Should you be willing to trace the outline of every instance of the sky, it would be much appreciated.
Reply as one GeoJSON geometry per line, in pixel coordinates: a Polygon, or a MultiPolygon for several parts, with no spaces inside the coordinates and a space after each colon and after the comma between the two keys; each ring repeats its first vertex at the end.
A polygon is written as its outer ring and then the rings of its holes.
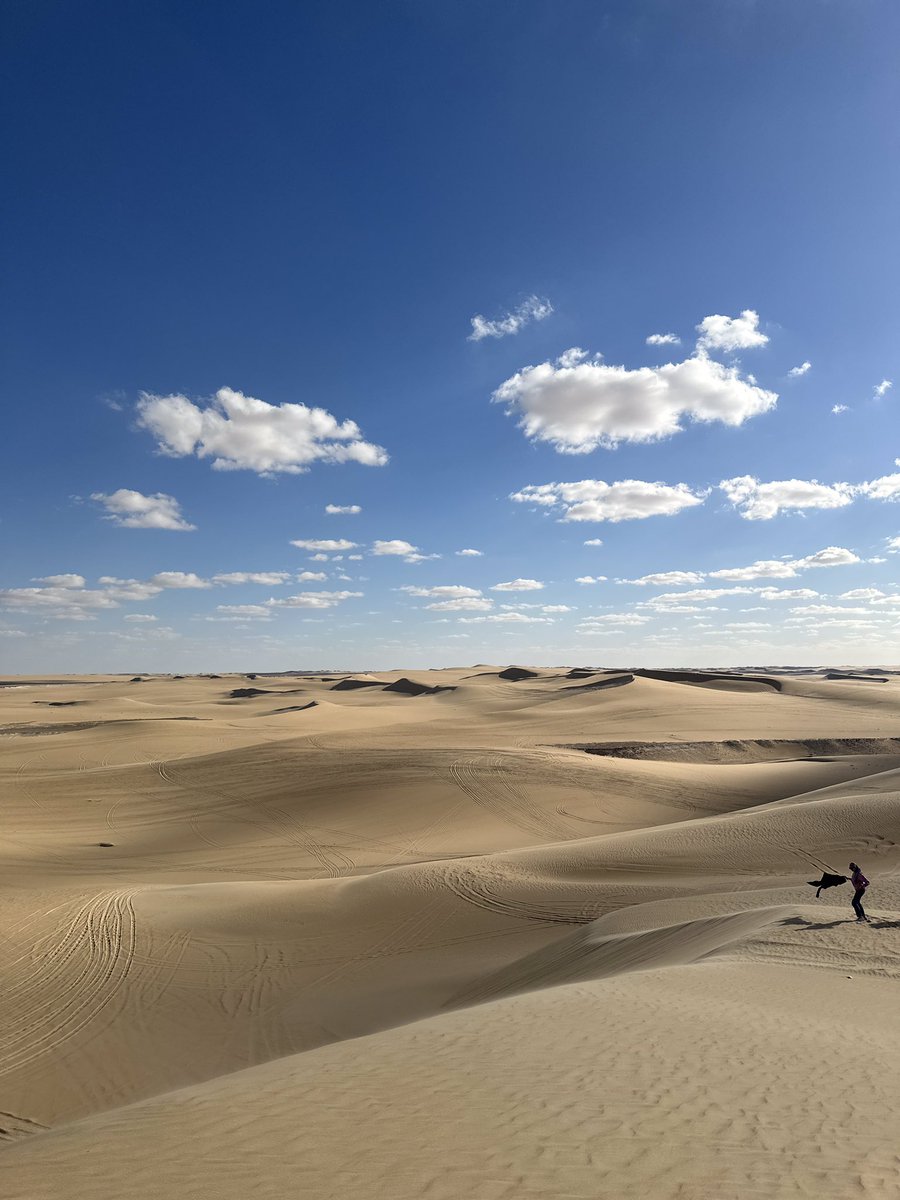
{"type": "Polygon", "coordinates": [[[0,671],[5,672],[170,672],[420,668],[484,662],[629,666],[896,664],[900,614],[900,319],[898,6],[890,0],[525,0],[512,4],[426,0],[181,3],[9,0],[2,17],[4,195],[0,471],[0,671]]]}

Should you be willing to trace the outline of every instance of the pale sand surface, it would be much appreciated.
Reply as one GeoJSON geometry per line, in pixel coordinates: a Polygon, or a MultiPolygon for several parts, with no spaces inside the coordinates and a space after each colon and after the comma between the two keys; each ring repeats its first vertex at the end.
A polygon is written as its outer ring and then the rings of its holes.
{"type": "Polygon", "coordinates": [[[88,678],[0,689],[2,856],[0,936],[0,1191],[15,1200],[184,1197],[562,1198],[900,1195],[900,684],[785,676],[691,682],[617,675],[569,678],[564,667],[512,682],[490,666],[461,670],[353,676],[374,686],[334,688],[342,677],[88,678]],[[872,880],[869,927],[853,923],[848,886],[815,896],[805,882],[855,858],[872,880]],[[418,696],[383,690],[404,675],[441,692],[418,696]],[[612,757],[574,747],[635,743],[612,757]],[[232,688],[261,688],[265,694],[231,699],[232,688]]]}

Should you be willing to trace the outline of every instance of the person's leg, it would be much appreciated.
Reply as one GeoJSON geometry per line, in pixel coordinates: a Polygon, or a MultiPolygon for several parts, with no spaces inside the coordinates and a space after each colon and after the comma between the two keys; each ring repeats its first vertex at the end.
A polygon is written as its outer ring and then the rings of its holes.
{"type": "Polygon", "coordinates": [[[861,920],[865,921],[868,919],[865,913],[862,903],[862,899],[865,893],[863,889],[856,893],[856,906],[858,914],[861,920]]]}

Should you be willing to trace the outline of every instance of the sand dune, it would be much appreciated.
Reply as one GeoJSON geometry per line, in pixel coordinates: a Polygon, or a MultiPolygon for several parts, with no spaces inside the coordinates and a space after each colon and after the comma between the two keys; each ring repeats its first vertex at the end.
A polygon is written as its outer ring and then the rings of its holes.
{"type": "Polygon", "coordinates": [[[702,1197],[894,1195],[899,1181],[890,1123],[900,1094],[895,988],[900,984],[900,682],[781,677],[671,679],[673,673],[482,667],[468,670],[345,676],[163,678],[31,681],[0,689],[0,778],[4,794],[0,1065],[0,1167],[10,1197],[281,1196],[298,1188],[309,1197],[702,1197]],[[853,857],[873,880],[866,928],[852,922],[847,885],[816,898],[806,882],[825,870],[842,874],[853,857]]]}

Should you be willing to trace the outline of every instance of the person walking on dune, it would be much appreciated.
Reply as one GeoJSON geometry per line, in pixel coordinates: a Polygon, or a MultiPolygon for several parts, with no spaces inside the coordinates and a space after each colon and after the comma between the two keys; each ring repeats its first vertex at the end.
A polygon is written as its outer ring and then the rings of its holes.
{"type": "Polygon", "coordinates": [[[849,868],[852,872],[850,882],[854,889],[854,893],[852,901],[852,906],[857,915],[857,922],[868,922],[868,918],[863,908],[862,899],[869,884],[868,880],[863,874],[859,866],[851,861],[849,868]]]}

